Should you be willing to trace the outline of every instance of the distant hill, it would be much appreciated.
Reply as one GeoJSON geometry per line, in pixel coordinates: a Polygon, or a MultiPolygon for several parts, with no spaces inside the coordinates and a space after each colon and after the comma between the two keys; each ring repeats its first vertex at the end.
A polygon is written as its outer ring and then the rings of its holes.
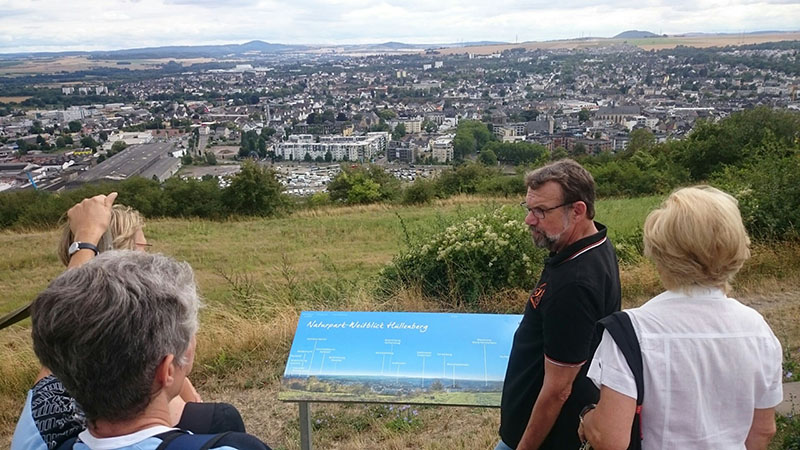
{"type": "Polygon", "coordinates": [[[621,33],[613,37],[613,39],[626,39],[647,38],[654,38],[661,37],[660,35],[647,31],[632,30],[628,30],[621,33]]]}
{"type": "Polygon", "coordinates": [[[307,50],[309,46],[299,45],[290,45],[264,42],[259,40],[255,40],[242,44],[204,45],[192,46],[168,46],[139,48],[104,51],[79,51],[36,53],[20,53],[0,55],[0,57],[53,57],[85,55],[94,59],[121,60],[127,59],[192,58],[206,57],[211,58],[218,58],[257,53],[268,54],[281,53],[307,50]]]}
{"type": "Polygon", "coordinates": [[[249,53],[278,53],[305,50],[306,46],[269,43],[257,40],[241,44],[205,45],[195,46],[169,46],[119,50],[90,52],[91,57],[101,59],[135,59],[158,58],[187,58],[206,57],[217,58],[231,56],[239,56],[249,53]]]}

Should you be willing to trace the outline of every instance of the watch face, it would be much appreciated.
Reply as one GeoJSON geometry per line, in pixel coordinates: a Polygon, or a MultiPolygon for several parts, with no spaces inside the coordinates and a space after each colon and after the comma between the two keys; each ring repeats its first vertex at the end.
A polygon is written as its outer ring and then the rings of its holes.
{"type": "Polygon", "coordinates": [[[79,250],[79,242],[74,242],[69,246],[68,253],[70,256],[72,255],[79,250]]]}

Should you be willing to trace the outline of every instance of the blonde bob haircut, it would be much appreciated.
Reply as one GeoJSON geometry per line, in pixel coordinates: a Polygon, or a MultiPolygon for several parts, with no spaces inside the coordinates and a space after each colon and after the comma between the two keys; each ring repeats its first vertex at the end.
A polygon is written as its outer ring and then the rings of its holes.
{"type": "Polygon", "coordinates": [[[728,292],[732,279],[750,256],[750,240],[743,224],[737,200],[730,195],[712,187],[704,185],[679,189],[671,194],[660,207],[649,214],[644,224],[644,254],[655,263],[664,287],[669,290],[684,291],[692,287],[716,287],[728,292]]]}
{"type": "MultiPolygon", "coordinates": [[[[117,250],[133,250],[137,247],[134,237],[136,232],[144,227],[144,222],[143,218],[139,212],[132,208],[124,205],[117,204],[112,207],[111,221],[108,228],[98,244],[99,251],[102,252],[114,249],[117,250]]],[[[58,249],[58,255],[62,263],[66,266],[69,264],[70,257],[68,253],[69,246],[74,242],[74,237],[70,228],[66,215],[62,219],[61,236],[58,249]]]]}

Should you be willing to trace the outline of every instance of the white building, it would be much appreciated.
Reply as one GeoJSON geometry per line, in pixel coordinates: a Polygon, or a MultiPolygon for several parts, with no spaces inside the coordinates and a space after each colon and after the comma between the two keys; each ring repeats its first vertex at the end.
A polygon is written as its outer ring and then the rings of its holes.
{"type": "Polygon", "coordinates": [[[289,136],[289,140],[278,145],[275,151],[276,155],[286,160],[300,161],[304,160],[307,153],[312,159],[323,158],[330,152],[333,161],[347,160],[352,161],[366,161],[371,159],[379,152],[385,151],[389,138],[389,132],[372,132],[361,136],[321,136],[318,143],[311,134],[289,136]]]}
{"type": "Polygon", "coordinates": [[[152,142],[153,136],[150,131],[138,132],[120,132],[109,134],[108,140],[103,144],[102,149],[107,151],[110,150],[115,142],[120,141],[125,142],[128,146],[140,144],[146,144],[152,142]]]}
{"type": "Polygon", "coordinates": [[[445,163],[449,162],[453,160],[453,140],[456,135],[450,134],[436,138],[430,142],[430,143],[433,160],[438,162],[445,163]]]}

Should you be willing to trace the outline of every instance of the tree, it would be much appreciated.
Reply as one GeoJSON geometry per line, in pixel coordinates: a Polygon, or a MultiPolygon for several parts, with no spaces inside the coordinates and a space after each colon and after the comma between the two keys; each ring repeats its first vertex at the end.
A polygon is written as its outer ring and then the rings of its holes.
{"type": "Polygon", "coordinates": [[[193,163],[193,159],[191,155],[187,153],[188,154],[184,154],[181,158],[181,161],[183,165],[190,165],[193,163]]]}
{"type": "Polygon", "coordinates": [[[312,155],[311,157],[310,153],[306,152],[303,159],[304,162],[312,162],[313,160],[312,155]]]}
{"type": "Polygon", "coordinates": [[[376,113],[380,119],[384,120],[383,121],[392,119],[397,117],[397,113],[393,110],[386,108],[382,109],[380,109],[376,110],[376,113]]]}
{"type": "Polygon", "coordinates": [[[552,152],[550,156],[550,160],[552,161],[556,161],[562,159],[567,158],[569,155],[565,148],[563,147],[556,147],[552,152]]]}
{"type": "Polygon", "coordinates": [[[586,146],[582,143],[578,141],[573,147],[570,152],[571,156],[580,156],[585,155],[587,154],[587,150],[586,146]]]}
{"type": "Polygon", "coordinates": [[[16,143],[18,147],[18,152],[21,156],[22,155],[26,154],[29,148],[29,146],[26,141],[20,139],[16,141],[16,143]]]}
{"type": "Polygon", "coordinates": [[[406,135],[406,128],[404,124],[402,123],[397,124],[397,125],[392,133],[392,139],[395,140],[399,140],[406,135]]]}
{"type": "Polygon", "coordinates": [[[478,161],[487,166],[493,166],[497,165],[498,158],[493,150],[489,149],[484,149],[478,157],[478,161]]]}
{"type": "Polygon", "coordinates": [[[82,137],[80,142],[82,147],[92,149],[93,151],[96,150],[98,144],[92,137],[87,135],[87,136],[82,137]]]}
{"type": "Polygon", "coordinates": [[[204,156],[206,164],[211,165],[216,165],[217,163],[217,159],[214,153],[207,151],[204,154],[204,156]]]}
{"type": "Polygon", "coordinates": [[[232,177],[230,184],[222,193],[222,202],[229,212],[236,214],[266,216],[274,215],[282,209],[285,204],[282,194],[282,187],[275,174],[271,169],[262,167],[252,161],[246,161],[242,164],[241,171],[232,177]]]}
{"type": "Polygon", "coordinates": [[[116,141],[112,144],[111,149],[111,154],[116,154],[122,151],[128,147],[127,143],[123,141],[116,141]]]}
{"type": "Polygon", "coordinates": [[[352,204],[356,203],[361,204],[393,199],[401,192],[399,180],[378,166],[370,165],[371,166],[346,167],[328,184],[331,201],[352,204]]]}
{"type": "Polygon", "coordinates": [[[74,133],[80,131],[82,128],[82,123],[79,121],[76,120],[68,122],[68,126],[70,132],[74,133]]]}
{"type": "Polygon", "coordinates": [[[590,110],[584,108],[580,110],[578,114],[578,118],[580,123],[583,123],[589,120],[590,116],[590,110]]]}
{"type": "Polygon", "coordinates": [[[64,148],[66,145],[66,141],[64,137],[63,136],[59,136],[55,141],[57,149],[58,148],[64,148]]]}
{"type": "Polygon", "coordinates": [[[468,155],[475,153],[477,144],[475,138],[471,134],[467,133],[459,134],[457,133],[453,141],[454,157],[457,160],[463,160],[468,155]]]}
{"type": "Polygon", "coordinates": [[[385,119],[380,119],[378,124],[372,125],[369,130],[369,131],[373,132],[386,131],[390,131],[390,126],[383,120],[385,119]]]}
{"type": "Polygon", "coordinates": [[[324,159],[325,162],[331,162],[333,157],[331,152],[329,151],[328,150],[325,154],[324,159]]]}
{"type": "Polygon", "coordinates": [[[648,152],[652,150],[656,142],[655,137],[651,131],[645,128],[640,128],[632,131],[629,136],[630,139],[626,148],[625,154],[629,156],[634,154],[638,150],[642,150],[648,152]]]}
{"type": "Polygon", "coordinates": [[[432,133],[438,130],[438,126],[432,121],[427,119],[425,119],[421,125],[422,129],[428,133],[432,133]]]}

